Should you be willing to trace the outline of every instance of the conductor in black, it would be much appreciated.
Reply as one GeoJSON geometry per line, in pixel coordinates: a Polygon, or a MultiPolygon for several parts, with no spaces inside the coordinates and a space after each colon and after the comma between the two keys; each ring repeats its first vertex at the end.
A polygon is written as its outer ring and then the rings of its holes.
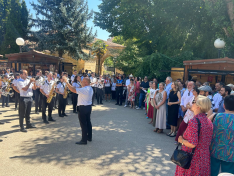
{"type": "Polygon", "coordinates": [[[20,93],[19,110],[19,117],[20,127],[20,131],[24,132],[28,132],[27,131],[24,127],[23,122],[25,116],[26,119],[26,128],[35,128],[35,126],[30,123],[30,115],[32,102],[33,90],[36,90],[35,80],[34,78],[28,79],[27,76],[28,76],[26,70],[22,70],[20,73],[21,79],[19,79],[19,81],[17,85],[19,89],[20,93]]]}
{"type": "Polygon", "coordinates": [[[92,126],[90,118],[92,109],[92,102],[93,90],[91,86],[90,85],[90,79],[87,77],[83,78],[82,83],[81,81],[82,88],[75,88],[69,84],[66,77],[63,77],[63,78],[71,92],[76,93],[79,95],[78,98],[78,103],[77,105],[79,109],[78,114],[78,116],[82,132],[82,137],[81,141],[77,142],[76,143],[76,144],[81,145],[86,145],[87,143],[87,141],[92,141],[92,126]]]}

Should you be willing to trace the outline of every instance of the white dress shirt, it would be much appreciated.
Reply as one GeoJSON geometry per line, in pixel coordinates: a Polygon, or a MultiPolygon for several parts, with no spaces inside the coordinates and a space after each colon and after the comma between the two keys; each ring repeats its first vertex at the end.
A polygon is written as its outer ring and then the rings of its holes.
{"type": "Polygon", "coordinates": [[[12,82],[13,85],[16,86],[17,86],[17,81],[18,83],[17,79],[14,79],[12,82]]]}
{"type": "Polygon", "coordinates": [[[63,94],[64,92],[64,88],[65,90],[66,83],[61,83],[61,82],[55,87],[57,88],[59,92],[63,94]]]}
{"type": "Polygon", "coordinates": [[[52,80],[50,80],[50,83],[47,79],[42,86],[41,87],[41,88],[47,96],[48,94],[49,96],[50,90],[51,90],[54,83],[54,81],[52,80]]]}
{"type": "Polygon", "coordinates": [[[219,104],[221,100],[222,102],[222,95],[221,97],[220,93],[216,93],[213,98],[213,102],[211,103],[215,106],[213,106],[213,110],[219,108],[219,104]]]}
{"type": "Polygon", "coordinates": [[[109,80],[105,80],[105,87],[110,87],[110,81],[109,80]]]}
{"type": "Polygon", "coordinates": [[[80,86],[81,85],[75,82],[73,82],[72,85],[74,87],[76,88],[74,89],[82,87],[80,86]]]}
{"type": "Polygon", "coordinates": [[[88,106],[86,105],[91,105],[92,103],[93,90],[91,86],[86,86],[82,88],[76,88],[76,92],[79,96],[78,97],[78,101],[77,106],[83,105],[88,106]]]}
{"type": "Polygon", "coordinates": [[[41,87],[43,84],[43,80],[44,80],[42,76],[41,75],[37,81],[36,79],[36,86],[41,87]]]}
{"type": "Polygon", "coordinates": [[[72,83],[73,82],[76,75],[72,75],[71,78],[72,83]]]}
{"type": "Polygon", "coordinates": [[[182,106],[186,107],[187,103],[189,103],[189,101],[191,98],[192,96],[193,98],[193,88],[190,92],[187,88],[183,95],[181,99],[181,102],[180,106],[182,106]]]}
{"type": "Polygon", "coordinates": [[[97,78],[95,77],[90,77],[90,82],[94,84],[90,85],[93,87],[96,87],[96,84],[95,83],[97,82],[97,78]]]}
{"type": "Polygon", "coordinates": [[[112,91],[116,91],[116,83],[112,83],[111,91],[112,89],[112,91]]]}
{"type": "Polygon", "coordinates": [[[96,83],[96,87],[102,89],[103,87],[103,81],[102,83],[103,79],[100,80],[99,78],[97,85],[96,83]]]}
{"type": "Polygon", "coordinates": [[[20,97],[32,97],[33,95],[33,91],[32,86],[33,88],[33,83],[31,83],[28,89],[27,90],[27,91],[22,90],[22,88],[26,87],[29,83],[30,81],[30,79],[24,79],[26,80],[22,79],[19,79],[17,85],[18,88],[20,92],[20,97]]]}
{"type": "Polygon", "coordinates": [[[129,84],[130,86],[130,79],[127,79],[125,83],[126,88],[129,84]]]}
{"type": "Polygon", "coordinates": [[[155,92],[159,89],[150,89],[150,97],[151,99],[155,97],[154,96],[155,92]]]}

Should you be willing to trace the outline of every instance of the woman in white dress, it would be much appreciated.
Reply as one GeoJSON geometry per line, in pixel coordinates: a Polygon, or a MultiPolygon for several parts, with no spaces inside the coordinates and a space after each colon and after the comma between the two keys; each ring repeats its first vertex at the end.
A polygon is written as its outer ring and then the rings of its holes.
{"type": "Polygon", "coordinates": [[[159,90],[157,91],[156,92],[154,96],[154,105],[157,110],[157,112],[155,126],[156,129],[153,131],[159,133],[163,133],[163,129],[166,129],[166,103],[165,103],[167,98],[167,94],[165,90],[164,89],[165,84],[162,81],[159,85],[159,90]]]}

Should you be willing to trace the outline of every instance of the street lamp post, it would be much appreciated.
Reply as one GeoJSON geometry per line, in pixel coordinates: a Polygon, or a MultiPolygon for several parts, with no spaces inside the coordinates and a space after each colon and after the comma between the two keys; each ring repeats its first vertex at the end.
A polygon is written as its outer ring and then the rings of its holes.
{"type": "Polygon", "coordinates": [[[22,53],[22,47],[24,44],[25,43],[23,38],[17,38],[16,41],[17,46],[18,45],[20,49],[20,53],[22,53]]]}
{"type": "Polygon", "coordinates": [[[116,73],[115,68],[116,57],[113,57],[114,67],[114,75],[116,73]]]}
{"type": "Polygon", "coordinates": [[[225,42],[219,38],[215,40],[214,44],[215,48],[219,49],[218,50],[218,58],[220,58],[220,54],[221,48],[222,50],[225,46],[225,42]]]}

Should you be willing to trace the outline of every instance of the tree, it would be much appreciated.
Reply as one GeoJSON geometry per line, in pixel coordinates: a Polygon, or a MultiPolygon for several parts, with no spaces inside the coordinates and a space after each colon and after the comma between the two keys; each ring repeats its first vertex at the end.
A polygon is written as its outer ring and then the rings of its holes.
{"type": "Polygon", "coordinates": [[[107,45],[102,40],[99,40],[95,41],[92,45],[93,49],[92,47],[92,52],[97,58],[98,65],[97,63],[98,69],[97,67],[98,71],[98,75],[102,74],[101,73],[101,59],[105,54],[107,51],[107,45]]]}
{"type": "Polygon", "coordinates": [[[87,21],[91,19],[93,12],[89,12],[88,8],[87,1],[83,0],[40,0],[38,4],[32,3],[33,8],[36,12],[36,19],[32,19],[33,23],[35,27],[39,28],[39,31],[34,32],[34,36],[38,39],[38,45],[40,50],[49,50],[53,52],[57,51],[60,58],[66,51],[72,57],[77,60],[80,59],[85,59],[89,58],[89,54],[87,54],[83,51],[84,49],[89,50],[91,49],[90,43],[93,41],[95,35],[92,34],[92,27],[91,29],[87,27],[87,21]]]}
{"type": "Polygon", "coordinates": [[[25,1],[23,0],[21,6],[21,16],[22,30],[23,34],[22,32],[22,38],[27,39],[27,35],[29,32],[29,14],[25,1]]]}
{"type": "Polygon", "coordinates": [[[21,37],[23,36],[23,32],[22,28],[23,28],[21,21],[21,5],[19,1],[20,0],[11,0],[9,6],[10,12],[9,10],[9,15],[7,16],[6,29],[4,37],[4,41],[2,47],[2,54],[19,52],[19,47],[16,43],[16,38],[21,37]]]}
{"type": "Polygon", "coordinates": [[[95,12],[95,24],[101,28],[110,32],[112,36],[123,36],[124,40],[136,38],[137,40],[137,44],[143,55],[150,55],[156,51],[167,55],[172,56],[187,51],[191,51],[195,57],[202,58],[214,58],[216,55],[216,51],[213,46],[213,42],[216,38],[216,33],[222,33],[222,29],[217,28],[212,22],[212,17],[208,15],[205,3],[203,0],[163,0],[159,1],[155,0],[145,1],[138,0],[134,1],[128,0],[103,0],[99,6],[100,12],[95,12]]]}

